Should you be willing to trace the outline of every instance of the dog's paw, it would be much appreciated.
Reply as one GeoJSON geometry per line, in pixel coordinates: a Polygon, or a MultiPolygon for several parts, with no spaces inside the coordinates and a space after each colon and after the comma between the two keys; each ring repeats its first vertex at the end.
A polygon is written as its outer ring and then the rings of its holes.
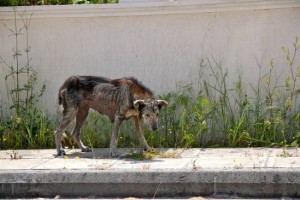
{"type": "Polygon", "coordinates": [[[112,158],[116,158],[119,157],[118,153],[115,151],[111,151],[110,154],[111,159],[112,158]]]}
{"type": "Polygon", "coordinates": [[[150,152],[153,151],[148,145],[147,146],[143,146],[143,150],[146,152],[150,152]]]}
{"type": "Polygon", "coordinates": [[[57,157],[63,156],[66,155],[65,151],[62,149],[61,149],[57,151],[57,157]]]}
{"type": "Polygon", "coordinates": [[[86,147],[81,149],[83,153],[84,152],[92,152],[92,149],[90,147],[86,147]]]}

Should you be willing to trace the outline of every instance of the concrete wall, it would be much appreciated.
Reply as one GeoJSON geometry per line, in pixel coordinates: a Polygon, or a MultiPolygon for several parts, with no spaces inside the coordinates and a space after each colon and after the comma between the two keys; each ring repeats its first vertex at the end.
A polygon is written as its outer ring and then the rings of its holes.
{"type": "MultiPolygon", "coordinates": [[[[57,101],[57,92],[64,79],[72,75],[98,75],[116,78],[124,76],[135,76],[157,94],[162,94],[176,89],[176,84],[180,82],[189,83],[196,80],[201,59],[207,57],[212,57],[222,62],[222,67],[228,69],[230,77],[235,81],[238,71],[242,73],[246,83],[256,83],[258,76],[258,61],[262,60],[263,65],[267,70],[270,58],[274,58],[276,66],[281,67],[279,71],[285,71],[285,57],[281,50],[282,46],[291,48],[296,36],[300,36],[300,0],[279,0],[269,1],[265,0],[257,1],[252,0],[244,1],[228,0],[206,1],[185,1],[176,1],[133,3],[110,5],[86,5],[23,7],[16,8],[19,13],[26,11],[27,18],[32,14],[29,30],[29,37],[31,49],[32,65],[37,68],[40,82],[46,81],[45,106],[52,113],[56,111],[57,101]]],[[[11,56],[12,51],[15,47],[14,38],[10,36],[10,31],[4,26],[13,27],[14,18],[12,8],[0,8],[0,54],[9,64],[14,62],[11,56]]],[[[0,96],[2,100],[6,100],[4,77],[9,71],[0,63],[0,96]]],[[[24,35],[20,37],[20,49],[24,50],[26,41],[24,35]]],[[[21,25],[23,21],[19,20],[17,24],[21,25]]],[[[300,58],[295,61],[300,65],[300,58]]],[[[21,60],[25,59],[24,52],[21,60]]]]}

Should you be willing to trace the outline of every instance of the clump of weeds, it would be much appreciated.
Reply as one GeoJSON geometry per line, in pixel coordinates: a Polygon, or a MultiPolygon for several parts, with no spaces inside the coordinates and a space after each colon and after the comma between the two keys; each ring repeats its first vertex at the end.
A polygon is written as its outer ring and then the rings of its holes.
{"type": "Polygon", "coordinates": [[[12,153],[9,153],[11,160],[15,160],[23,158],[22,157],[20,154],[14,151],[10,152],[12,153]]]}
{"type": "Polygon", "coordinates": [[[157,157],[157,155],[154,151],[144,152],[142,151],[136,152],[135,153],[132,149],[131,152],[123,157],[126,158],[136,160],[149,160],[153,159],[157,157]]]}
{"type": "Polygon", "coordinates": [[[158,136],[149,134],[150,141],[156,140],[158,143],[153,142],[152,145],[159,147],[163,146],[188,148],[195,147],[248,147],[253,146],[276,147],[299,147],[300,122],[299,90],[300,68],[295,62],[299,55],[300,43],[298,38],[296,37],[292,48],[281,48],[286,62],[286,72],[283,84],[282,79],[278,74],[278,68],[275,63],[274,59],[270,59],[267,69],[263,66],[262,62],[257,62],[258,66],[258,80],[256,85],[246,85],[240,72],[237,79],[233,84],[228,81],[228,71],[222,66],[222,62],[212,58],[203,59],[200,64],[198,82],[198,86],[192,85],[186,85],[180,88],[175,92],[160,97],[169,101],[169,105],[163,111],[161,115],[161,122],[164,128],[160,130],[158,136]]]}
{"type": "Polygon", "coordinates": [[[7,96],[6,102],[2,100],[0,127],[0,149],[11,148],[44,148],[53,146],[53,134],[49,134],[52,132],[49,128],[50,122],[46,114],[39,107],[43,100],[43,95],[46,89],[46,85],[42,84],[41,88],[37,89],[38,74],[31,62],[32,60],[30,56],[31,48],[29,44],[29,28],[31,20],[31,15],[29,15],[25,12],[19,14],[15,7],[14,9],[15,18],[12,27],[4,25],[10,33],[10,36],[14,38],[15,46],[12,54],[14,63],[10,63],[0,55],[0,63],[3,67],[3,71],[8,73],[4,77],[6,88],[5,92],[7,96]],[[25,46],[23,51],[21,47],[21,41],[25,40],[25,46]]]}

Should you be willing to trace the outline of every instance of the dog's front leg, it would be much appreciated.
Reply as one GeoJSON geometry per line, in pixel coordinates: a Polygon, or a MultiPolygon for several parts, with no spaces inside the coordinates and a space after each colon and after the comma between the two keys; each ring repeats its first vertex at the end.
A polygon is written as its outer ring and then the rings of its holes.
{"type": "Polygon", "coordinates": [[[150,148],[144,136],[144,132],[141,124],[141,121],[138,116],[133,116],[135,117],[132,117],[134,121],[138,134],[141,147],[143,151],[150,151],[150,148]]]}
{"type": "Polygon", "coordinates": [[[110,147],[110,156],[113,157],[118,157],[117,149],[118,141],[118,137],[119,129],[123,120],[124,120],[124,116],[122,115],[115,115],[114,126],[114,127],[111,138],[110,147]]]}

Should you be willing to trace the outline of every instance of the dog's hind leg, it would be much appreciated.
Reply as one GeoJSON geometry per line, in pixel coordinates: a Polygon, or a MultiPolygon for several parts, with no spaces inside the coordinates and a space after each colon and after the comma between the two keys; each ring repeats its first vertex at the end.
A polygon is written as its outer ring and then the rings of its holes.
{"type": "Polygon", "coordinates": [[[150,148],[144,136],[144,132],[141,124],[141,120],[138,118],[140,117],[134,116],[132,118],[135,124],[137,130],[140,143],[141,147],[143,151],[150,151],[150,148]]]}
{"type": "Polygon", "coordinates": [[[62,147],[61,139],[63,132],[65,129],[70,123],[74,118],[76,113],[75,109],[64,109],[63,114],[63,118],[59,126],[55,132],[55,140],[57,152],[57,156],[65,155],[65,152],[62,147]]]}
{"type": "Polygon", "coordinates": [[[73,137],[75,141],[82,151],[83,152],[89,152],[93,150],[89,147],[85,146],[82,142],[80,138],[80,130],[84,122],[88,115],[89,109],[89,107],[83,104],[79,108],[76,117],[76,124],[72,132],[73,137]]]}

